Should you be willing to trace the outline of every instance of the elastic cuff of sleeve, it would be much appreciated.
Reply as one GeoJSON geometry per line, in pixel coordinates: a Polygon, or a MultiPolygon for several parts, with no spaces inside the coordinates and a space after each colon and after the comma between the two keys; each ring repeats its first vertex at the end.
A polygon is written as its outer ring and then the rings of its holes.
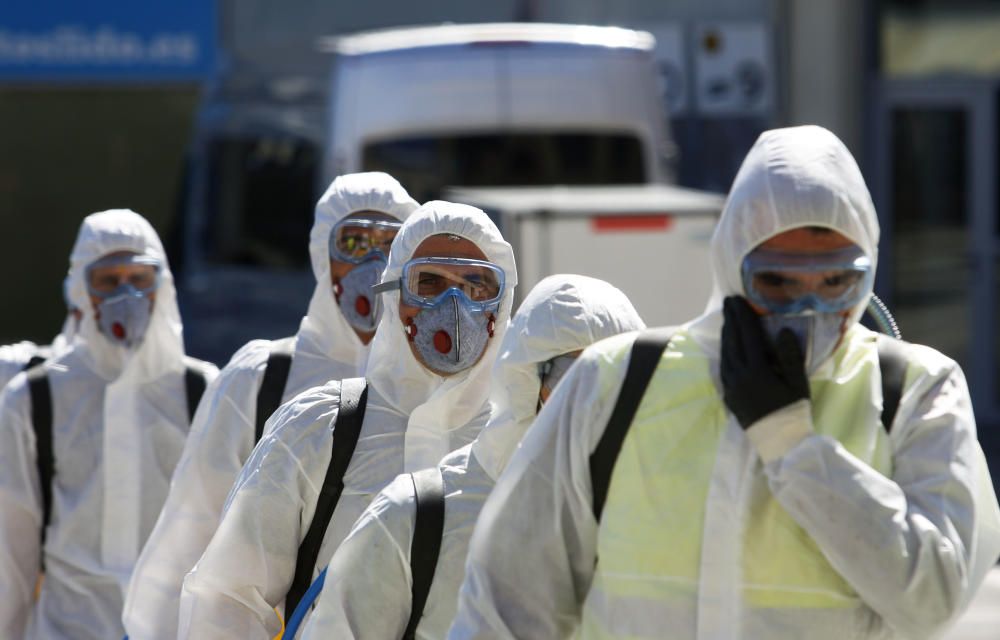
{"type": "Polygon", "coordinates": [[[811,416],[811,402],[807,399],[802,399],[779,410],[775,411],[754,423],[745,431],[756,450],[765,465],[780,458],[806,437],[814,433],[811,416]]]}

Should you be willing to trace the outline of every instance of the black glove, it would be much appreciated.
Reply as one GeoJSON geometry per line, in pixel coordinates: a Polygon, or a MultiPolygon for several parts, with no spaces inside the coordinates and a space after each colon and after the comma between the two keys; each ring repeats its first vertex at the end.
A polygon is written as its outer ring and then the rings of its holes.
{"type": "Polygon", "coordinates": [[[721,338],[720,374],[723,387],[723,401],[744,429],[771,413],[809,396],[809,385],[802,350],[794,333],[789,329],[781,329],[774,346],[763,329],[758,315],[743,297],[731,296],[724,300],[723,310],[724,320],[721,338]]]}

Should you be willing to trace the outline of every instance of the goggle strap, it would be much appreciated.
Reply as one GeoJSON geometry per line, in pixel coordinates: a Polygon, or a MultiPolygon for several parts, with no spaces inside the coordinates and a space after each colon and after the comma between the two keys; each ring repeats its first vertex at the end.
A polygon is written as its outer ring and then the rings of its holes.
{"type": "Polygon", "coordinates": [[[376,295],[395,290],[401,289],[401,279],[398,279],[385,282],[372,286],[372,293],[376,295]]]}

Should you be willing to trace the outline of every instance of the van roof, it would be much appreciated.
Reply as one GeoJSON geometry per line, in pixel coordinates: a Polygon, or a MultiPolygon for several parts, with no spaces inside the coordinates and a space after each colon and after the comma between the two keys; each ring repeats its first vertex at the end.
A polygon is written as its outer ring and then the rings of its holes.
{"type": "Polygon", "coordinates": [[[346,55],[361,55],[419,48],[479,44],[543,43],[552,44],[569,44],[598,47],[652,50],[655,44],[653,36],[647,32],[615,27],[584,25],[541,23],[489,23],[485,24],[456,24],[368,31],[346,36],[321,38],[318,45],[321,51],[346,55]]]}
{"type": "Polygon", "coordinates": [[[725,195],[666,184],[642,184],[636,185],[511,187],[449,187],[442,197],[448,200],[468,204],[486,209],[502,211],[518,216],[544,211],[551,215],[562,217],[571,217],[583,215],[620,216],[667,214],[679,216],[694,215],[719,215],[725,201],[725,195]]]}

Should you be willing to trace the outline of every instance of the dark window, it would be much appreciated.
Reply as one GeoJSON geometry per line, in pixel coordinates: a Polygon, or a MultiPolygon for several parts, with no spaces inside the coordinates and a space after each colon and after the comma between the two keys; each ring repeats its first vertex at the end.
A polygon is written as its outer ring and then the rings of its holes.
{"type": "Polygon", "coordinates": [[[604,184],[637,184],[647,181],[641,143],[634,135],[614,133],[491,133],[458,135],[439,137],[427,136],[411,137],[368,144],[364,149],[362,163],[364,170],[384,171],[396,177],[418,201],[436,198],[445,186],[516,186],[604,184]]]}
{"type": "Polygon", "coordinates": [[[269,138],[217,139],[210,144],[208,159],[209,165],[206,209],[209,217],[206,255],[214,262],[221,263],[297,269],[309,266],[308,246],[315,205],[315,183],[319,154],[315,144],[298,138],[269,138]]]}

